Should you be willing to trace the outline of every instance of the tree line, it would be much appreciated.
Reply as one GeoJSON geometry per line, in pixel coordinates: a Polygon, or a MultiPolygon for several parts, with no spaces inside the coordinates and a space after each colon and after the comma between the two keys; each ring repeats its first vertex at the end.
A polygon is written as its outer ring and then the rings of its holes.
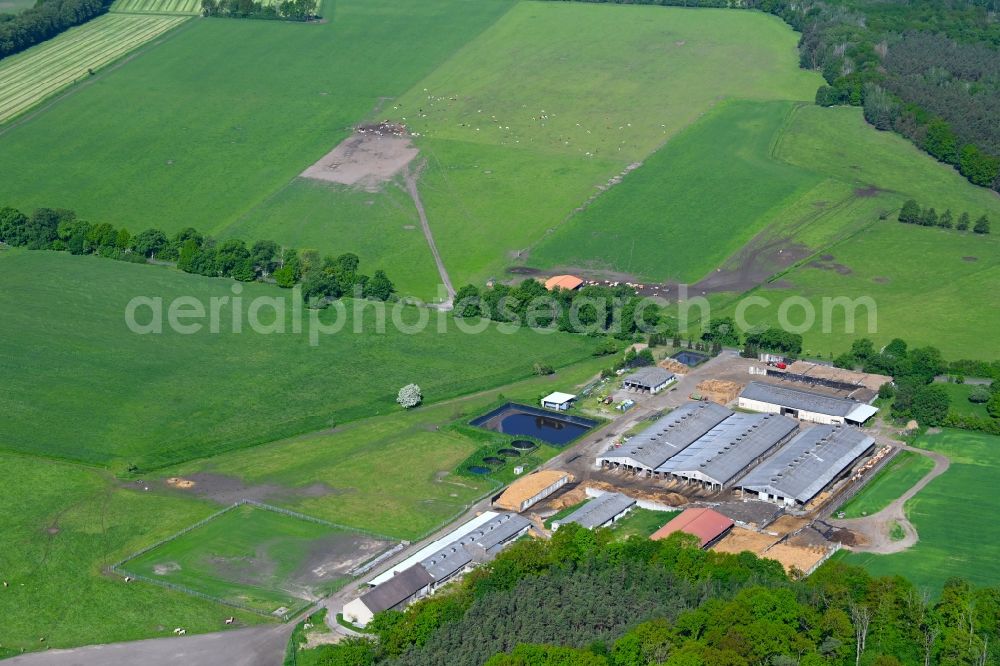
{"type": "Polygon", "coordinates": [[[217,17],[296,21],[308,21],[317,18],[317,0],[282,0],[278,2],[271,2],[255,0],[202,0],[202,12],[204,16],[217,17]]]}
{"type": "Polygon", "coordinates": [[[923,210],[915,200],[911,199],[904,203],[898,215],[898,221],[903,223],[934,227],[934,226],[949,229],[954,228],[960,231],[966,231],[970,229],[970,223],[974,233],[983,235],[990,234],[990,221],[984,213],[972,225],[969,213],[963,211],[956,221],[950,209],[946,209],[940,216],[932,206],[923,210]]]}
{"type": "Polygon", "coordinates": [[[71,27],[84,23],[106,12],[114,0],[38,0],[34,7],[22,11],[16,14],[0,13],[0,58],[17,53],[55,36],[71,27]]]}
{"type": "Polygon", "coordinates": [[[128,230],[105,223],[94,224],[77,218],[73,210],[38,208],[29,216],[12,207],[0,208],[0,242],[33,250],[55,250],[77,255],[92,255],[135,263],[161,262],[174,263],[180,270],[210,277],[226,277],[245,282],[257,281],[274,283],[287,289],[301,284],[304,297],[316,308],[343,296],[355,296],[384,301],[393,297],[396,289],[384,272],[378,269],[370,277],[359,272],[360,259],[355,254],[347,253],[336,256],[323,256],[316,251],[285,248],[270,240],[259,240],[250,245],[241,239],[217,240],[192,228],[184,229],[169,237],[159,229],[149,229],[133,236],[128,230]]]}
{"type": "Polygon", "coordinates": [[[612,335],[621,339],[634,339],[641,333],[655,330],[672,334],[676,329],[672,321],[664,317],[659,306],[638,296],[635,290],[625,285],[616,286],[588,285],[576,290],[556,289],[550,292],[536,279],[527,279],[514,286],[497,283],[482,289],[470,284],[462,287],[456,292],[454,315],[461,318],[484,318],[499,322],[508,322],[535,328],[553,328],[560,331],[601,335],[612,335]]]}
{"type": "Polygon", "coordinates": [[[830,561],[806,579],[794,570],[789,577],[778,563],[746,552],[736,555],[698,549],[695,538],[679,533],[659,542],[636,536],[621,541],[608,529],[589,531],[571,523],[554,533],[550,540],[522,539],[462,580],[404,610],[380,612],[367,627],[373,638],[358,638],[300,653],[300,663],[334,666],[424,666],[447,664],[451,666],[645,666],[652,663],[667,666],[841,666],[962,665],[996,664],[1000,658],[1000,587],[975,588],[959,578],[947,581],[939,598],[932,600],[901,576],[874,578],[861,568],[830,561]]]}
{"type": "Polygon", "coordinates": [[[836,0],[731,0],[726,3],[666,0],[588,0],[594,2],[693,6],[726,6],[736,9],[756,9],[778,16],[801,34],[799,44],[800,66],[821,72],[826,82],[817,90],[815,102],[822,106],[847,105],[862,106],[866,120],[879,129],[899,132],[938,160],[952,165],[972,183],[1000,191],[1000,30],[1000,22],[996,22],[997,0],[911,0],[905,3],[887,3],[876,0],[858,0],[847,3],[836,0]]]}

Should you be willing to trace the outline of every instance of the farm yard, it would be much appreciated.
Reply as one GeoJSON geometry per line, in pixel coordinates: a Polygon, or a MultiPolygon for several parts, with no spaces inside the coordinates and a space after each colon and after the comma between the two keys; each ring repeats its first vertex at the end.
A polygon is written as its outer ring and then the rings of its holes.
{"type": "Polygon", "coordinates": [[[111,7],[110,11],[120,13],[180,14],[199,15],[201,11],[201,0],[115,0],[111,7]]]}
{"type": "Polygon", "coordinates": [[[246,607],[262,614],[293,615],[350,580],[350,571],[382,553],[392,545],[390,541],[244,503],[218,515],[206,522],[124,562],[121,571],[170,586],[190,589],[238,607],[246,607]]]}
{"type": "Polygon", "coordinates": [[[993,520],[984,520],[984,516],[992,516],[1000,507],[994,489],[1000,463],[1000,437],[954,430],[945,430],[936,434],[923,436],[916,442],[916,446],[943,454],[951,459],[951,466],[942,476],[934,480],[906,505],[907,516],[917,530],[919,537],[917,544],[904,552],[890,555],[850,554],[844,558],[848,563],[862,565],[877,575],[904,575],[922,587],[936,593],[947,578],[958,575],[977,585],[994,585],[1000,575],[1000,532],[993,520]]]}
{"type": "Polygon", "coordinates": [[[55,38],[21,53],[0,61],[0,124],[7,122],[51,95],[89,76],[96,71],[184,22],[186,17],[158,16],[131,16],[108,14],[69,30],[55,38]]]}

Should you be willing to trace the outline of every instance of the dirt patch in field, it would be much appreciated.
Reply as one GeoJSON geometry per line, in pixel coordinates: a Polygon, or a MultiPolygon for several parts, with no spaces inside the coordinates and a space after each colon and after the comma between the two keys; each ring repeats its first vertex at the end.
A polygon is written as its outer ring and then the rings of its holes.
{"type": "Polygon", "coordinates": [[[871,279],[878,284],[886,284],[890,282],[890,278],[882,276],[876,276],[871,279]]]}
{"type": "Polygon", "coordinates": [[[854,196],[860,198],[869,198],[878,196],[885,191],[873,185],[862,188],[856,188],[854,191],[854,196]]]}
{"type": "Polygon", "coordinates": [[[848,275],[852,274],[852,270],[848,267],[842,264],[832,261],[833,257],[830,255],[824,255],[824,257],[830,256],[830,260],[826,260],[821,257],[819,260],[813,261],[808,264],[810,267],[822,270],[833,271],[840,275],[848,275]]]}
{"type": "Polygon", "coordinates": [[[765,230],[725,262],[722,267],[694,285],[695,293],[736,292],[743,292],[764,283],[774,274],[809,256],[811,249],[800,243],[795,243],[784,237],[774,238],[765,230]]]}
{"type": "Polygon", "coordinates": [[[168,575],[181,570],[180,565],[174,562],[170,562],[166,563],[153,565],[153,573],[160,576],[168,575]]]}
{"type": "Polygon", "coordinates": [[[964,256],[963,255],[962,260],[966,262],[974,262],[978,261],[978,257],[970,256],[964,256]]]}
{"type": "MultiPolygon", "coordinates": [[[[288,487],[275,484],[249,484],[237,477],[204,472],[192,474],[184,478],[172,477],[161,482],[165,489],[180,491],[215,501],[220,504],[227,505],[246,499],[266,502],[299,498],[313,498],[336,494],[355,492],[354,488],[335,488],[320,482],[301,487],[288,487]]],[[[156,482],[142,482],[148,486],[156,482]]]]}
{"type": "Polygon", "coordinates": [[[338,145],[333,150],[303,172],[301,177],[348,185],[372,192],[379,191],[383,184],[395,177],[417,156],[418,151],[412,144],[410,135],[404,126],[392,123],[385,122],[377,124],[360,126],[353,135],[338,145]]]}

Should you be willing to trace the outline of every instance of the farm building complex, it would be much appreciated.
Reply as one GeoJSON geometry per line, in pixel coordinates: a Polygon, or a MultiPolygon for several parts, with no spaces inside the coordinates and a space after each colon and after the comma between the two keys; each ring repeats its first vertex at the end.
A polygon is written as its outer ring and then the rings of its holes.
{"type": "Polygon", "coordinates": [[[862,402],[781,386],[754,381],[749,383],[739,397],[738,404],[740,408],[760,412],[786,415],[805,421],[823,424],[840,424],[861,425],[878,412],[878,408],[862,402]]]}
{"type": "Polygon", "coordinates": [[[487,561],[506,545],[527,532],[531,525],[530,520],[516,514],[487,512],[421,550],[389,571],[370,581],[371,590],[344,605],[343,617],[353,623],[364,628],[376,613],[391,609],[401,609],[411,602],[430,593],[464,571],[473,564],[487,561]]]}
{"type": "Polygon", "coordinates": [[[720,490],[729,487],[765,457],[794,434],[798,426],[794,420],[776,415],[746,414],[734,414],[716,426],[702,437],[669,459],[657,468],[656,474],[664,477],[701,483],[711,488],[720,490]]]}
{"type": "Polygon", "coordinates": [[[523,511],[552,494],[572,480],[572,476],[566,472],[555,470],[543,470],[529,475],[520,479],[512,484],[494,500],[494,506],[511,511],[518,512],[523,511]]]}
{"type": "Polygon", "coordinates": [[[875,446],[875,440],[860,430],[842,426],[820,425],[801,433],[786,444],[773,456],[755,469],[743,479],[740,485],[743,489],[757,494],[760,499],[793,506],[806,504],[836,480],[848,474],[858,459],[872,452],[875,446]]]}
{"type": "Polygon", "coordinates": [[[694,508],[685,510],[651,535],[651,540],[659,540],[664,539],[677,532],[683,532],[697,537],[701,548],[708,548],[722,539],[734,526],[733,520],[711,509],[705,508],[694,508]]]}
{"type": "Polygon", "coordinates": [[[553,529],[557,529],[562,525],[570,523],[576,523],[587,529],[609,526],[623,516],[637,504],[636,500],[620,493],[612,492],[607,492],[591,500],[581,507],[561,520],[553,522],[553,529]]]}
{"type": "Polygon", "coordinates": [[[651,474],[671,457],[684,449],[725,419],[733,415],[733,411],[714,403],[689,403],[662,417],[651,426],[631,439],[626,445],[608,452],[598,458],[598,464],[606,467],[625,468],[635,471],[642,471],[651,474]]]}
{"type": "Polygon", "coordinates": [[[676,381],[675,375],[671,372],[663,368],[655,366],[648,366],[640,369],[626,376],[623,380],[623,386],[626,388],[655,394],[666,388],[676,381]]]}

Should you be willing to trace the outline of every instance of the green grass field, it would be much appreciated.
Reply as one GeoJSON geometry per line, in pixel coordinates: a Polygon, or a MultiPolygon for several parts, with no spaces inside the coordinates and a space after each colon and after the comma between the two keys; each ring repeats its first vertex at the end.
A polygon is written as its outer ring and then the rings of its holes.
{"type": "MultiPolygon", "coordinates": [[[[895,211],[910,196],[941,211],[949,207],[956,214],[967,209],[974,218],[983,213],[1000,220],[1000,197],[971,185],[952,169],[935,161],[898,136],[877,131],[865,124],[858,109],[802,106],[795,112],[775,148],[776,157],[826,178],[776,216],[770,235],[803,244],[816,254],[781,275],[779,280],[752,293],[770,300],[768,305],[746,310],[748,324],[777,323],[777,311],[785,296],[806,297],[817,315],[816,324],[803,333],[807,353],[826,356],[844,351],[855,337],[866,336],[883,345],[894,337],[904,337],[913,345],[935,345],[948,357],[993,358],[1000,354],[1000,340],[982,334],[1000,324],[996,309],[976,306],[989,300],[1000,284],[1000,238],[896,223],[895,211]],[[876,304],[877,324],[871,332],[864,317],[859,317],[855,331],[847,331],[843,308],[833,309],[828,331],[823,331],[823,297],[872,298],[876,304]],[[880,212],[890,212],[888,220],[879,221],[880,212]]],[[[738,301],[732,295],[714,297],[715,315],[733,315],[738,301]]]]}
{"type": "Polygon", "coordinates": [[[933,468],[933,461],[925,456],[903,450],[890,463],[865,485],[861,492],[837,510],[844,512],[846,518],[854,518],[866,515],[871,515],[883,509],[914,485],[933,468]]]}
{"type": "Polygon", "coordinates": [[[109,11],[120,13],[144,13],[167,14],[178,14],[201,15],[201,0],[115,0],[109,11]]]}
{"type": "Polygon", "coordinates": [[[350,569],[389,547],[391,542],[366,537],[360,534],[249,505],[242,505],[221,514],[203,524],[124,563],[122,571],[196,591],[235,605],[252,608],[263,613],[272,613],[283,607],[286,614],[293,615],[307,606],[309,602],[330,593],[348,581],[350,569]],[[356,545],[362,541],[371,548],[359,554],[356,545]]]}
{"type": "Polygon", "coordinates": [[[773,18],[758,13],[572,3],[521,2],[437,70],[418,83],[386,111],[422,136],[416,141],[429,163],[420,185],[444,260],[458,282],[496,277],[519,254],[559,225],[579,206],[628,165],[644,159],[660,145],[725,98],[811,100],[818,80],[795,66],[794,34],[773,18]],[[737,66],[749,57],[756,65],[751,69],[737,66]]]}
{"type": "Polygon", "coordinates": [[[891,555],[850,554],[845,557],[847,562],[864,566],[876,575],[903,575],[922,587],[937,592],[949,577],[960,576],[977,585],[993,585],[1000,576],[1000,529],[990,518],[1000,507],[1000,502],[995,492],[995,481],[1000,471],[1000,437],[954,430],[946,430],[940,433],[920,438],[916,446],[942,453],[951,459],[951,467],[907,504],[907,515],[918,531],[919,540],[916,545],[902,553],[891,555]]]}
{"type": "Polygon", "coordinates": [[[5,58],[0,64],[0,124],[10,120],[54,93],[76,82],[89,77],[91,71],[96,71],[184,22],[186,17],[156,16],[130,16],[110,14],[96,18],[16,55],[5,58]]]}
{"type": "MultiPolygon", "coordinates": [[[[0,592],[0,615],[4,616],[0,650],[21,651],[168,636],[175,626],[183,626],[191,633],[223,630],[233,609],[143,582],[124,583],[121,577],[104,574],[104,569],[123,557],[168,536],[213,513],[218,507],[208,502],[154,492],[144,492],[138,484],[121,482],[103,471],[9,453],[0,453],[0,467],[4,472],[4,482],[0,487],[0,533],[0,577],[10,585],[0,592]]],[[[261,622],[260,616],[236,611],[241,624],[261,622]]],[[[6,439],[6,427],[0,439],[6,439]]]]}
{"type": "MultiPolygon", "coordinates": [[[[460,464],[487,444],[491,438],[447,427],[456,422],[464,423],[485,412],[499,400],[498,390],[490,390],[409,412],[398,412],[351,423],[328,432],[321,432],[188,463],[160,472],[164,476],[188,476],[205,473],[236,479],[249,486],[271,486],[286,490],[268,502],[337,523],[411,540],[419,538],[455,516],[496,486],[492,480],[460,473],[460,464]],[[294,491],[316,483],[326,484],[328,493],[308,493],[294,491]]],[[[592,359],[559,371],[553,376],[531,378],[502,387],[503,399],[530,401],[558,387],[569,390],[583,384],[600,371],[603,359],[592,359]]],[[[548,447],[543,460],[559,452],[548,447]]]]}
{"type": "Polygon", "coordinates": [[[402,188],[390,184],[383,192],[371,193],[333,184],[298,178],[226,229],[224,235],[249,240],[275,235],[275,230],[280,227],[283,241],[295,247],[305,248],[329,247],[332,239],[336,239],[336,251],[351,251],[358,255],[366,266],[387,271],[401,293],[417,296],[430,303],[437,295],[436,290],[439,279],[435,264],[419,226],[420,222],[412,200],[402,188]]]}
{"type": "MultiPolygon", "coordinates": [[[[0,323],[7,353],[0,357],[0,407],[6,415],[2,448],[114,466],[132,462],[144,469],[212,455],[397,410],[396,391],[408,382],[419,382],[429,403],[504,384],[532,374],[535,360],[561,367],[589,356],[595,342],[582,336],[538,334],[526,329],[507,335],[491,325],[482,334],[461,333],[448,315],[437,315],[425,333],[411,335],[398,331],[387,312],[384,335],[375,331],[376,307],[372,302],[350,302],[344,331],[309,342],[308,321],[296,335],[289,319],[284,334],[254,334],[247,319],[250,301],[256,297],[290,297],[290,292],[259,284],[246,284],[242,293],[244,332],[235,334],[229,326],[232,306],[215,334],[207,324],[199,334],[186,335],[172,332],[165,317],[163,335],[137,335],[126,328],[124,314],[129,300],[137,296],[161,296],[167,305],[176,297],[193,297],[209,308],[211,297],[233,296],[231,281],[193,276],[168,269],[58,253],[0,250],[0,307],[5,314],[0,323]],[[355,334],[353,307],[363,308],[358,330],[355,334]]],[[[405,323],[415,322],[422,311],[405,307],[405,323]]],[[[322,321],[332,321],[338,314],[332,309],[323,312],[322,321]]],[[[260,318],[272,322],[269,309],[260,318]]]]}
{"type": "Polygon", "coordinates": [[[674,138],[633,173],[531,250],[528,264],[625,272],[643,281],[695,282],[717,267],[761,230],[777,210],[797,199],[820,182],[820,177],[774,158],[770,153],[793,109],[792,102],[737,102],[723,105],[674,138]]]}
{"type": "Polygon", "coordinates": [[[25,9],[34,7],[36,0],[0,0],[0,13],[16,14],[25,9]]]}
{"type": "MultiPolygon", "coordinates": [[[[153,226],[172,232],[190,226],[218,235],[256,206],[267,201],[344,138],[354,124],[366,118],[383,98],[401,95],[511,7],[507,0],[488,0],[472,3],[455,0],[391,2],[387,0],[338,0],[324,8],[328,23],[308,24],[252,20],[199,20],[161,45],[74,93],[40,115],[0,136],[0,182],[4,183],[4,205],[70,207],[87,219],[105,221],[137,231],[153,226]],[[192,63],[211,63],[192,78],[192,63]],[[36,157],[59,153],[58,163],[36,157]]],[[[274,219],[263,234],[285,244],[297,239],[295,220],[274,219]]],[[[315,249],[337,253],[355,250],[333,232],[315,249]]],[[[144,17],[117,15],[113,19],[140,20],[144,17]]]]}
{"type": "Polygon", "coordinates": [[[964,416],[974,416],[980,418],[988,418],[989,414],[984,403],[973,403],[969,401],[969,395],[977,386],[970,384],[944,383],[941,384],[948,393],[950,398],[950,412],[964,416]]]}

